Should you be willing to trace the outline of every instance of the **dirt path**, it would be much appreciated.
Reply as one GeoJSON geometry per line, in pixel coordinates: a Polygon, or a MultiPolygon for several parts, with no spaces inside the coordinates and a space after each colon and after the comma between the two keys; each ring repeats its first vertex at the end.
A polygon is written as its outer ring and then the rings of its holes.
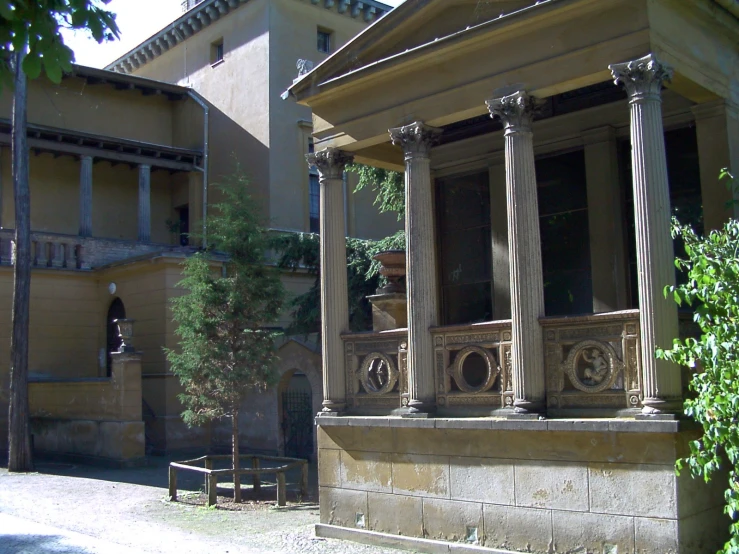
{"type": "MultiPolygon", "coordinates": [[[[313,527],[318,521],[318,508],[316,504],[290,505],[286,508],[264,508],[242,511],[203,508],[184,502],[169,503],[166,498],[167,491],[160,481],[167,470],[161,467],[126,470],[109,470],[50,464],[39,464],[40,474],[10,474],[0,469],[0,554],[75,552],[80,554],[134,552],[153,554],[240,553],[260,554],[285,553],[368,554],[398,553],[398,551],[318,538],[314,536],[313,527]]],[[[198,490],[199,483],[185,481],[179,485],[183,489],[198,490]]]]}

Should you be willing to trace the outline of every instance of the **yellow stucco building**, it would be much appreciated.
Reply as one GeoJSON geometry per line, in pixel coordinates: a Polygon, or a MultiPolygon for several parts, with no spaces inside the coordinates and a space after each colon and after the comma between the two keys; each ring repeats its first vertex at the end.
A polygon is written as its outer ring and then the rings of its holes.
{"type": "MultiPolygon", "coordinates": [[[[324,58],[390,8],[376,2],[339,2],[332,8],[298,0],[207,0],[191,3],[181,17],[104,70],[76,66],[57,86],[41,78],[29,83],[29,120],[30,174],[34,260],[32,275],[30,364],[33,429],[36,449],[83,457],[120,460],[140,457],[145,453],[207,446],[220,439],[208,429],[189,430],[181,422],[177,380],[169,372],[162,347],[175,347],[176,339],[167,306],[181,277],[180,263],[201,240],[187,240],[187,232],[204,232],[208,206],[219,201],[211,186],[240,165],[250,180],[266,226],[283,231],[315,232],[318,206],[317,173],[304,162],[311,147],[311,110],[279,98],[303,68],[324,58]],[[143,353],[139,362],[119,358],[129,373],[121,374],[110,352],[119,345],[111,319],[134,319],[134,348],[143,353]],[[141,374],[139,389],[130,383],[130,370],[141,374]],[[111,422],[126,422],[111,434],[111,422]]],[[[283,450],[286,443],[282,391],[307,394],[309,411],[317,411],[321,398],[320,355],[315,344],[291,340],[281,347],[280,388],[250,401],[251,408],[243,423],[245,446],[271,451],[283,450]]],[[[0,321],[0,444],[7,445],[8,369],[12,283],[13,198],[9,149],[12,96],[4,90],[0,99],[0,298],[4,307],[0,321]]],[[[351,194],[355,181],[346,180],[346,234],[362,238],[381,238],[397,229],[395,217],[377,214],[370,192],[351,194]]],[[[298,272],[283,275],[288,292],[296,295],[309,289],[314,277],[298,272]]],[[[287,325],[288,313],[276,325],[287,325]]]]}

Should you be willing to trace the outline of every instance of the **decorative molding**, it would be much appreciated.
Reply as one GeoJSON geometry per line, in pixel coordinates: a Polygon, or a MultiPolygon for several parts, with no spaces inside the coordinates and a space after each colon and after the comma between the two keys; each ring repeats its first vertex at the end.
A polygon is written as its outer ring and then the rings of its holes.
{"type": "Polygon", "coordinates": [[[389,130],[390,137],[393,144],[402,148],[406,156],[406,160],[412,157],[423,157],[428,158],[432,147],[439,142],[442,131],[442,129],[429,126],[419,121],[411,124],[389,130]]]}
{"type": "Polygon", "coordinates": [[[629,62],[609,65],[615,84],[624,86],[629,96],[631,102],[652,101],[661,101],[661,91],[663,83],[672,81],[673,69],[658,60],[654,54],[650,53],[646,56],[629,62]]]}
{"type": "MultiPolygon", "coordinates": [[[[129,73],[152,60],[162,54],[165,49],[156,48],[157,44],[162,41],[169,45],[169,50],[233,11],[250,0],[204,0],[191,8],[179,18],[150,38],[104,68],[120,73],[129,73]]],[[[334,10],[338,13],[355,19],[362,15],[363,21],[370,23],[390,11],[392,7],[373,0],[339,0],[338,5],[334,6],[334,2],[326,1],[323,8],[334,10]]],[[[312,6],[319,2],[311,1],[312,6]]]]}
{"type": "Polygon", "coordinates": [[[358,370],[358,377],[365,392],[371,395],[382,395],[392,392],[398,380],[399,373],[395,365],[390,357],[380,352],[373,352],[366,356],[358,370]]]}
{"type": "Polygon", "coordinates": [[[318,170],[322,181],[329,179],[341,179],[346,166],[353,162],[354,156],[337,148],[328,148],[305,156],[309,166],[315,166],[318,170]]]}
{"type": "Polygon", "coordinates": [[[535,99],[529,95],[524,91],[518,91],[514,93],[506,96],[489,99],[485,102],[492,117],[499,117],[504,125],[506,135],[508,134],[523,132],[531,132],[534,112],[536,106],[535,99]]]}

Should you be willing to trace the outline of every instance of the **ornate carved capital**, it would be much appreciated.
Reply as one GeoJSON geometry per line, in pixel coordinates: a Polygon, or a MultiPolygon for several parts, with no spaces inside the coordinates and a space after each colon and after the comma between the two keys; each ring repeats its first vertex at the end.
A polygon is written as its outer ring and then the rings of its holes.
{"type": "Polygon", "coordinates": [[[522,132],[531,132],[534,111],[535,109],[535,99],[527,94],[525,91],[519,91],[512,94],[498,98],[493,98],[485,102],[492,117],[498,117],[502,120],[507,134],[522,132]]]}
{"type": "Polygon", "coordinates": [[[327,148],[318,152],[306,155],[306,159],[309,165],[314,166],[318,169],[321,179],[341,179],[346,166],[353,162],[354,156],[337,148],[327,148]]]}
{"type": "Polygon", "coordinates": [[[421,156],[428,157],[431,149],[439,141],[442,131],[442,129],[425,125],[423,122],[416,122],[405,126],[388,130],[393,144],[402,148],[407,158],[415,156],[421,156]]]}
{"type": "Polygon", "coordinates": [[[615,84],[622,84],[627,91],[630,101],[659,100],[662,84],[671,80],[674,70],[660,61],[651,53],[646,56],[629,62],[609,65],[615,84]]]}

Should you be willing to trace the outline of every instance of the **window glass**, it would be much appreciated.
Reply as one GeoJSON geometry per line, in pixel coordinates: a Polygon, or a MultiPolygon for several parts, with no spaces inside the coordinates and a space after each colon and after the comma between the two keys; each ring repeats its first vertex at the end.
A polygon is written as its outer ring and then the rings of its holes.
{"type": "Polygon", "coordinates": [[[319,52],[326,53],[330,53],[331,49],[331,32],[324,30],[319,29],[317,32],[317,48],[319,52]]]}
{"type": "Polygon", "coordinates": [[[584,152],[581,150],[539,159],[536,164],[545,305],[545,315],[568,315],[592,312],[592,283],[586,177],[584,152]]]}
{"type": "Polygon", "coordinates": [[[491,288],[491,249],[490,200],[488,171],[436,180],[437,200],[437,224],[439,245],[442,301],[442,324],[458,324],[492,320],[493,311],[491,288]]]}
{"type": "Polygon", "coordinates": [[[318,233],[320,228],[319,218],[320,214],[320,191],[319,178],[317,174],[311,173],[309,177],[309,203],[310,225],[310,233],[318,233]]]}

